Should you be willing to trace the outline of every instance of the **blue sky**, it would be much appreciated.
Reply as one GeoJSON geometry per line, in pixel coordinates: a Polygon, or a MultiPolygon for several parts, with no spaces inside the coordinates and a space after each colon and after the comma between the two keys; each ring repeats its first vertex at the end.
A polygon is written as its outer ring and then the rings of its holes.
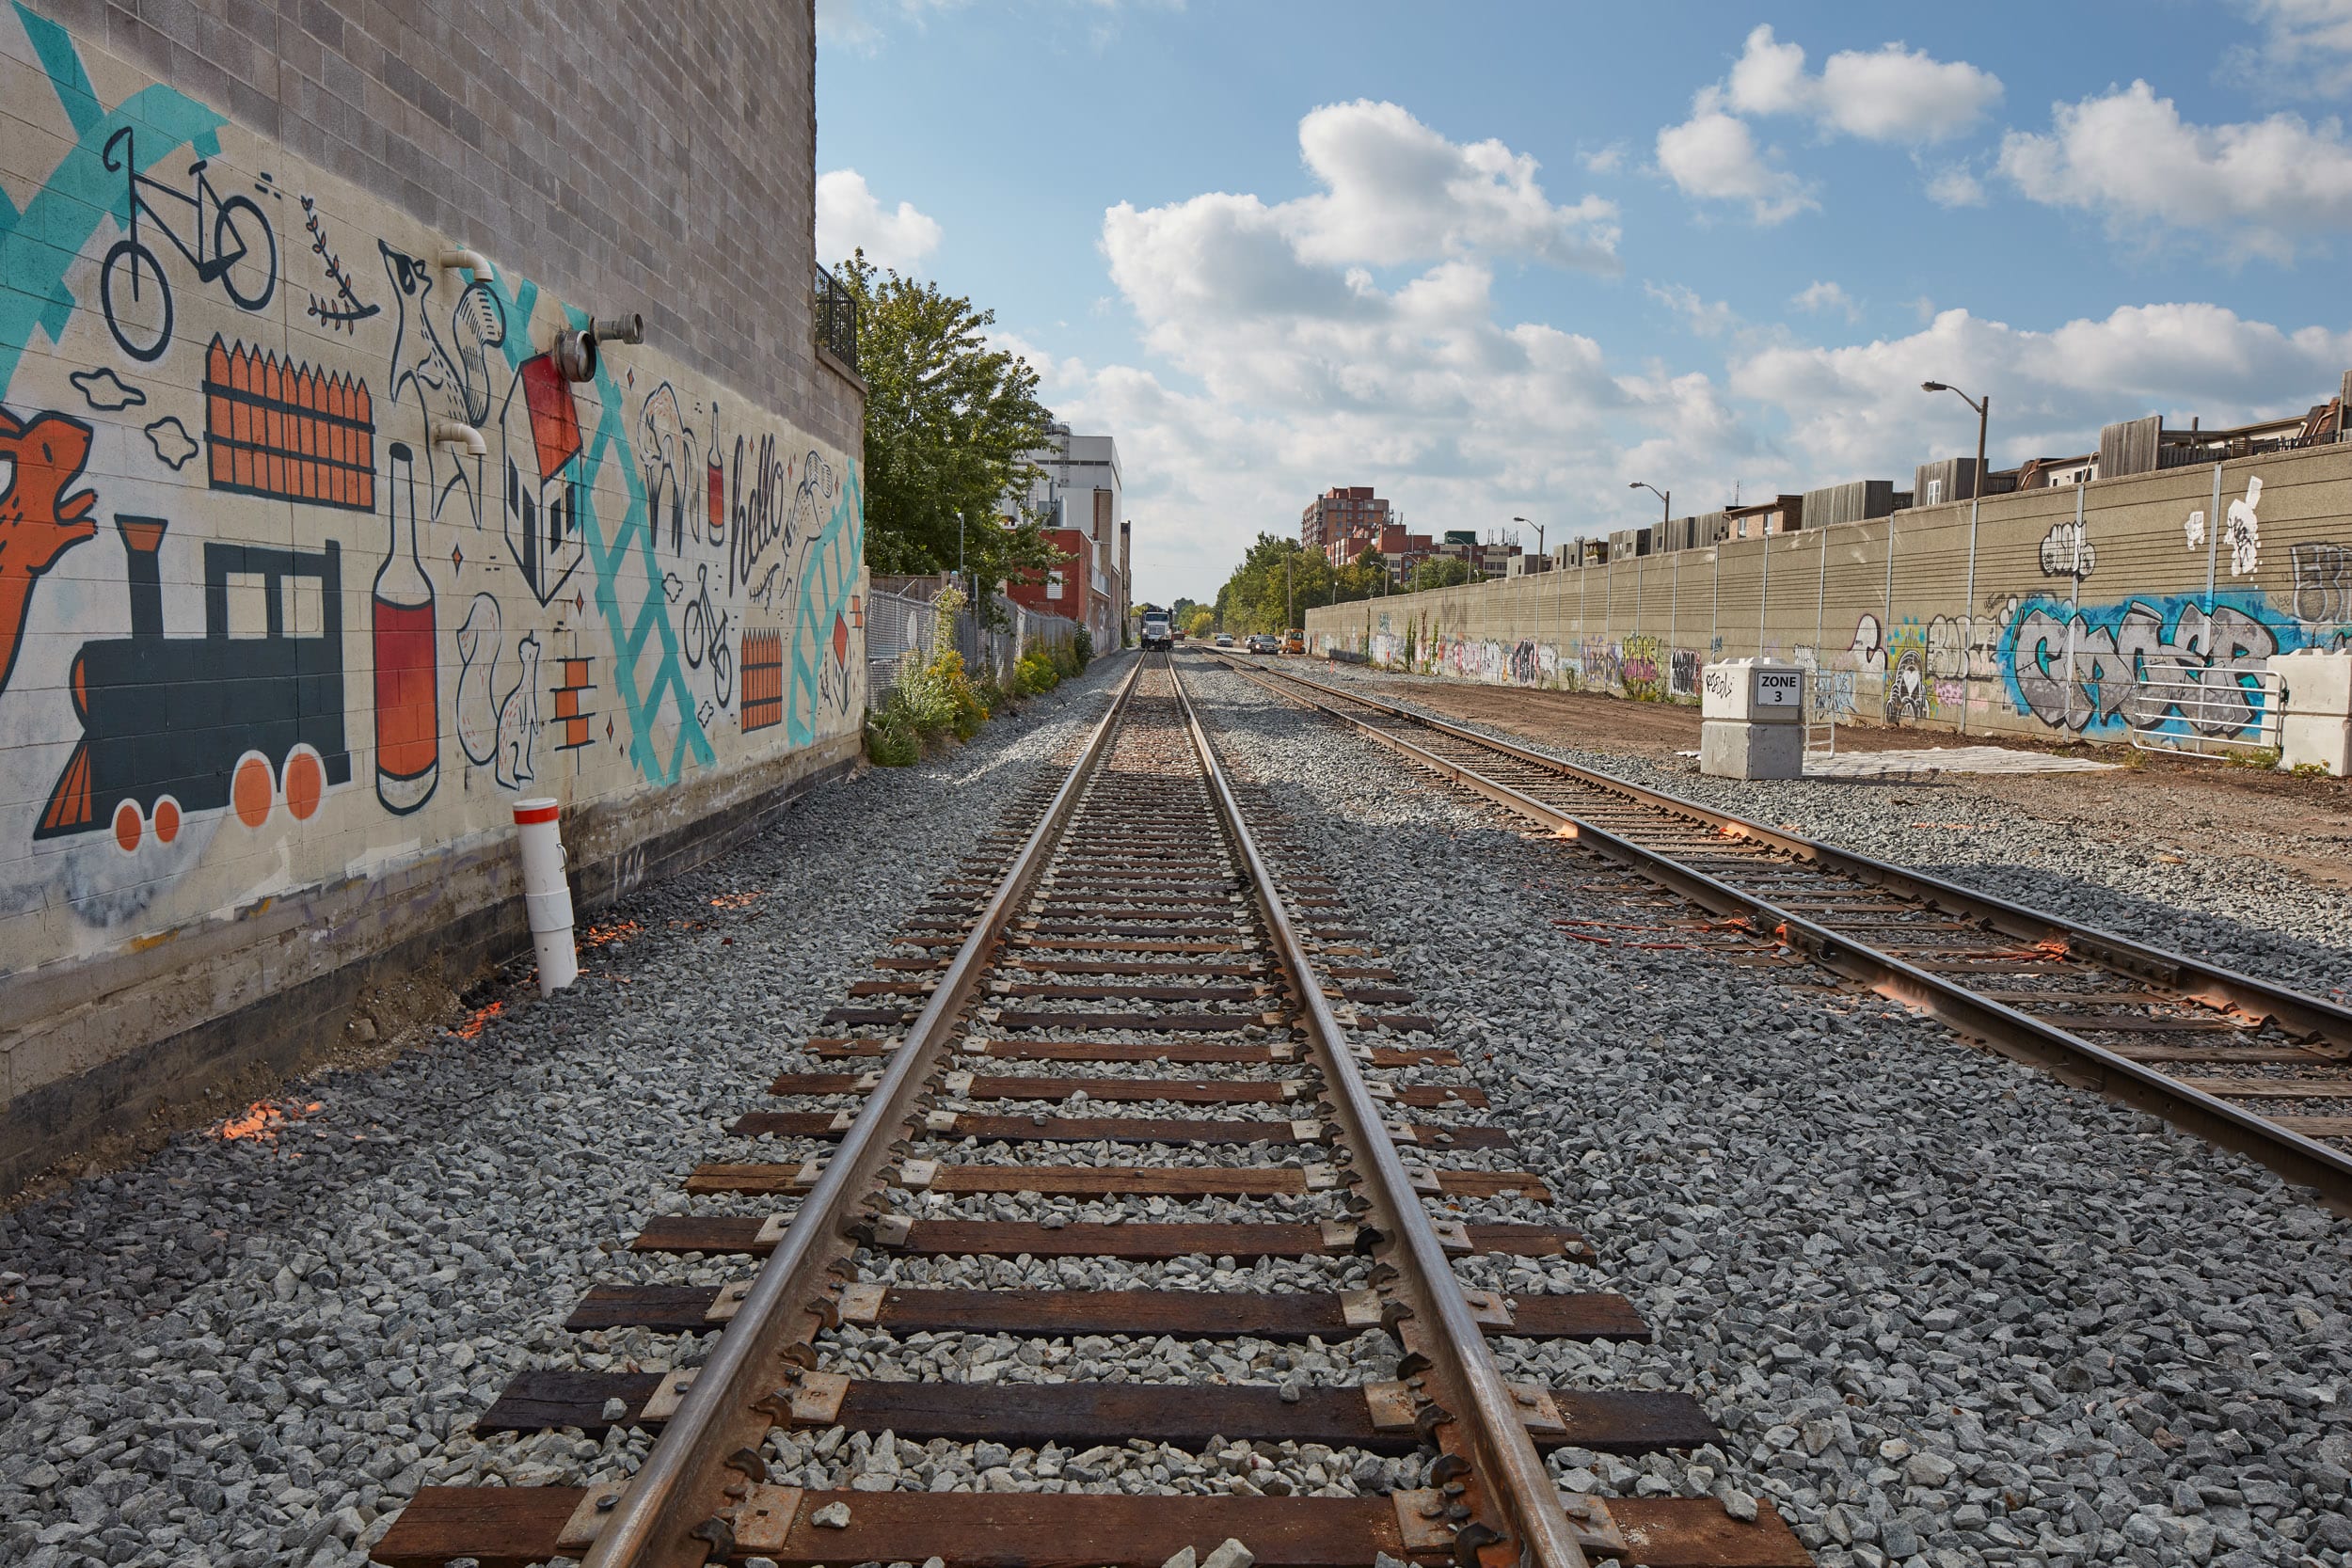
{"type": "Polygon", "coordinates": [[[1921,8],[1325,3],[1313,0],[818,0],[818,231],[827,258],[855,245],[995,309],[1001,333],[1033,360],[1057,414],[1120,440],[1140,597],[1208,596],[1256,531],[1291,531],[1307,499],[1330,483],[1375,483],[1420,531],[1543,520],[1550,542],[1649,517],[1634,479],[1675,490],[1677,513],[1861,476],[1907,481],[1914,463],[1973,448],[1975,418],[1955,400],[1916,390],[1930,375],[1994,397],[1993,449],[2001,462],[2090,451],[2102,422],[2156,411],[2224,424],[2325,401],[2352,356],[2352,136],[2335,118],[2352,98],[2352,0],[2187,0],[1921,8]]]}

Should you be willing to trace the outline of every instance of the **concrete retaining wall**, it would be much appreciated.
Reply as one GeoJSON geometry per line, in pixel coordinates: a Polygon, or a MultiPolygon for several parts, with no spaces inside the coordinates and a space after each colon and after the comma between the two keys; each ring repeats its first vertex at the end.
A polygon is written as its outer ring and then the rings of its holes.
{"type": "Polygon", "coordinates": [[[2264,709],[2257,680],[2272,654],[2343,644],[2352,631],[2352,445],[2342,444],[1923,509],[1798,533],[1310,611],[1306,622],[1312,649],[1365,656],[1377,664],[1493,683],[1600,690],[1646,700],[1695,700],[1699,667],[1712,658],[1765,654],[1810,666],[1830,706],[1843,718],[1966,731],[2188,744],[2257,739],[2264,709]]]}
{"type": "Polygon", "coordinates": [[[287,1065],[331,1039],[370,975],[423,969],[458,975],[519,940],[510,808],[520,796],[558,798],[579,892],[589,906],[754,829],[793,792],[854,757],[865,696],[859,386],[812,349],[813,22],[807,4],[731,11],[717,30],[686,28],[649,0],[601,8],[527,0],[494,37],[469,38],[454,9],[307,2],[215,19],[184,7],[185,41],[99,6],[0,9],[0,1192],[103,1129],[258,1063],[287,1065]],[[607,344],[592,379],[565,381],[549,352],[559,330],[628,310],[647,316],[644,345],[607,344]]]}

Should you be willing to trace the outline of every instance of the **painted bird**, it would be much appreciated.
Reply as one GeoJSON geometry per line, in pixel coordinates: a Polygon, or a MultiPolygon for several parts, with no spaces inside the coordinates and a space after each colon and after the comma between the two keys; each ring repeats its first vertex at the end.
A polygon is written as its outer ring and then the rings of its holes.
{"type": "Polygon", "coordinates": [[[412,381],[427,411],[479,429],[487,421],[492,403],[486,350],[503,345],[506,329],[502,307],[485,279],[474,279],[459,293],[451,312],[449,341],[445,343],[426,302],[435,282],[435,270],[422,260],[378,241],[387,274],[395,290],[399,309],[391,356],[391,394],[396,400],[412,381]]]}

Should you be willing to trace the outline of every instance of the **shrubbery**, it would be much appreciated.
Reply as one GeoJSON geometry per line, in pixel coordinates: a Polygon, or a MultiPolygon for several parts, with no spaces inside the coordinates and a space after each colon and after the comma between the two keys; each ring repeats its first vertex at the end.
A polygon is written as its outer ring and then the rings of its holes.
{"type": "Polygon", "coordinates": [[[866,756],[875,766],[910,767],[944,736],[967,741],[1009,697],[1039,695],[1083,673],[1092,652],[1089,636],[1082,627],[1071,643],[1056,648],[1034,646],[1014,665],[1009,689],[1000,689],[992,679],[971,680],[960,653],[951,647],[955,613],[962,607],[962,595],[951,588],[937,600],[939,619],[934,646],[943,649],[923,666],[908,670],[869,712],[866,735],[866,756]]]}

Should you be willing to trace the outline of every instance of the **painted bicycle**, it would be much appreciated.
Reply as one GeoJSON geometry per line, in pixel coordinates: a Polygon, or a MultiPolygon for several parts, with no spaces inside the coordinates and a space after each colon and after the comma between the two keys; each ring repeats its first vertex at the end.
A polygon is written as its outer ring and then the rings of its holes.
{"type": "Polygon", "coordinates": [[[105,169],[126,174],[127,233],[106,253],[100,275],[102,303],[111,332],[125,353],[144,363],[159,358],[171,340],[174,316],[172,290],[159,255],[141,236],[158,231],[195,267],[199,282],[215,283],[242,309],[256,312],[269,304],[278,277],[277,243],[272,226],[259,205],[242,193],[221,197],[205,173],[209,160],[198,158],[188,167],[196,187],[192,195],[140,173],[132,126],[123,126],[109,138],[103,152],[105,169]],[[192,209],[190,238],[183,238],[158,198],[192,209]]]}
{"type": "Polygon", "coordinates": [[[733,692],[734,658],[727,642],[729,616],[715,608],[709,592],[707,564],[698,565],[699,596],[689,601],[681,618],[681,649],[691,668],[700,669],[707,659],[713,685],[713,694],[722,707],[731,705],[733,692]]]}

